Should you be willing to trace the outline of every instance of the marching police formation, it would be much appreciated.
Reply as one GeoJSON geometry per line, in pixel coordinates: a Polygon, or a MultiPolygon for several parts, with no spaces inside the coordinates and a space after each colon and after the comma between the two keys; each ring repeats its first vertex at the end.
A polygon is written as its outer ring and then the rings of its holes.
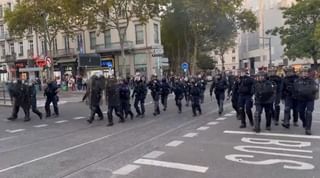
{"type": "MultiPolygon", "coordinates": [[[[227,95],[228,101],[231,97],[232,106],[236,112],[238,118],[241,122],[240,128],[247,128],[247,120],[255,133],[261,132],[261,122],[263,110],[265,114],[266,122],[265,130],[271,131],[272,123],[278,127],[280,120],[280,114],[281,110],[280,105],[282,99],[284,102],[284,117],[281,125],[285,128],[290,129],[290,120],[292,119],[293,126],[298,127],[300,119],[307,135],[311,135],[312,117],[315,101],[318,97],[319,93],[319,86],[311,75],[309,68],[303,68],[298,76],[293,68],[289,67],[285,69],[285,76],[278,76],[276,70],[272,68],[267,71],[262,69],[256,74],[251,77],[247,71],[242,71],[236,76],[231,73],[227,74],[223,73],[217,74],[213,80],[210,89],[210,96],[215,95],[220,115],[224,113],[224,103],[227,95]],[[251,111],[255,105],[255,112],[251,111]]],[[[161,110],[166,111],[168,106],[168,96],[173,92],[176,106],[179,114],[183,111],[183,99],[185,99],[187,108],[191,101],[192,112],[194,117],[202,114],[201,105],[204,101],[207,82],[202,76],[196,77],[174,77],[158,79],[157,75],[153,75],[148,83],[144,76],[137,75],[134,79],[133,86],[129,85],[129,81],[125,79],[117,79],[113,77],[106,78],[101,74],[96,73],[87,82],[87,90],[81,101],[88,103],[91,113],[87,121],[90,125],[98,114],[99,120],[104,120],[104,116],[100,106],[103,102],[103,97],[108,109],[107,114],[108,122],[107,126],[114,126],[113,116],[116,115],[119,119],[119,123],[124,123],[128,117],[133,118],[145,118],[145,101],[149,89],[153,101],[154,107],[153,115],[157,116],[161,114],[161,110]],[[133,100],[133,104],[136,114],[134,115],[131,108],[131,99],[133,100]]],[[[25,121],[30,121],[30,109],[42,119],[43,115],[37,108],[36,90],[34,82],[25,82],[19,80],[8,84],[9,91],[12,98],[13,108],[12,115],[7,119],[12,121],[16,119],[20,106],[25,114],[25,121]]],[[[58,102],[59,100],[58,94],[59,90],[56,83],[53,81],[48,83],[44,93],[46,97],[45,109],[46,117],[51,117],[50,103],[52,103],[54,110],[55,116],[59,116],[58,102]]]]}

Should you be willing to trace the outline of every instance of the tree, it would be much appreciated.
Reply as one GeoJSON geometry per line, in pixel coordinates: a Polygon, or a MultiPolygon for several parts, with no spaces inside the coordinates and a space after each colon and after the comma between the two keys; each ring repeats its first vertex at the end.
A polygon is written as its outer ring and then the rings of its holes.
{"type": "Polygon", "coordinates": [[[198,67],[203,70],[213,70],[215,68],[215,64],[213,58],[210,56],[206,54],[201,54],[198,56],[197,65],[198,67]]]}
{"type": "Polygon", "coordinates": [[[118,33],[119,41],[120,39],[121,55],[124,62],[126,59],[124,46],[126,41],[125,40],[128,27],[130,22],[135,18],[137,18],[143,23],[147,22],[151,18],[159,16],[159,15],[162,10],[162,6],[167,5],[168,0],[147,0],[149,1],[143,0],[107,0],[109,1],[101,0],[97,0],[95,8],[96,14],[98,18],[97,24],[99,25],[101,31],[109,29],[116,29],[118,33]]]}
{"type": "Polygon", "coordinates": [[[318,64],[318,60],[320,56],[320,40],[318,40],[320,35],[319,29],[320,17],[320,0],[297,0],[297,3],[288,8],[283,8],[283,17],[285,20],[284,26],[275,28],[267,31],[267,34],[280,35],[282,43],[285,47],[284,51],[284,55],[288,57],[290,60],[294,60],[298,58],[311,58],[316,66],[318,64]]]}

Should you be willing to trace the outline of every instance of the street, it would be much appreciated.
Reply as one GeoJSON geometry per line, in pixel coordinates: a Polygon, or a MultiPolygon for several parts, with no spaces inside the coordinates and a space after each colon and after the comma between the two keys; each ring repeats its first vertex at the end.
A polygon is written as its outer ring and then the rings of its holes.
{"type": "Polygon", "coordinates": [[[320,174],[319,168],[320,136],[320,114],[318,110],[314,113],[313,136],[305,136],[303,128],[293,128],[286,130],[279,126],[273,127],[271,132],[264,131],[260,134],[254,134],[249,127],[243,130],[239,129],[240,122],[236,120],[235,114],[227,102],[224,115],[218,116],[215,101],[210,101],[210,97],[206,97],[206,102],[202,105],[204,113],[199,117],[192,117],[191,108],[184,108],[183,113],[179,115],[171,95],[169,102],[169,110],[156,117],[152,116],[153,105],[148,97],[147,106],[147,116],[143,119],[128,120],[123,124],[116,123],[114,127],[106,127],[106,121],[95,121],[92,125],[88,125],[86,121],[89,111],[88,107],[83,103],[69,103],[60,105],[61,117],[40,120],[32,114],[32,121],[27,123],[20,119],[14,122],[9,122],[4,119],[10,112],[10,108],[1,108],[0,141],[0,177],[46,178],[53,177],[96,177],[165,178],[169,177],[182,178],[206,177],[211,178],[297,178],[318,178],[320,174]]]}

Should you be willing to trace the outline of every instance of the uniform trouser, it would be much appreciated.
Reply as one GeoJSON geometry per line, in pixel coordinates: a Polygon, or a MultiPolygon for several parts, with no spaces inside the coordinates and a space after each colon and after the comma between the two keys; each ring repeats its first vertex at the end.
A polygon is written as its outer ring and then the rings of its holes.
{"type": "Polygon", "coordinates": [[[312,113],[314,110],[314,100],[310,100],[308,101],[298,101],[298,107],[300,119],[301,119],[306,130],[311,130],[312,122],[312,113]]]}
{"type": "Polygon", "coordinates": [[[52,102],[54,110],[54,111],[56,115],[59,115],[59,112],[58,105],[56,97],[50,98],[52,97],[47,97],[45,104],[45,107],[46,115],[49,116],[51,115],[50,105],[52,102]]]}
{"type": "Polygon", "coordinates": [[[221,92],[223,91],[219,92],[215,92],[215,96],[217,101],[217,103],[219,107],[219,113],[222,113],[223,111],[224,102],[225,98],[225,92],[221,92]]]}
{"type": "Polygon", "coordinates": [[[189,106],[190,100],[190,95],[187,93],[185,93],[185,96],[186,106],[189,106]]]}
{"type": "Polygon", "coordinates": [[[120,103],[120,109],[123,116],[125,115],[126,117],[129,113],[129,115],[133,116],[133,114],[131,110],[130,101],[128,100],[122,100],[120,103]]]}
{"type": "Polygon", "coordinates": [[[196,112],[198,111],[201,115],[202,112],[200,103],[200,99],[198,98],[193,98],[191,99],[192,105],[192,110],[194,115],[198,114],[196,112]]]}
{"type": "Polygon", "coordinates": [[[298,122],[298,110],[297,106],[298,104],[297,100],[296,100],[289,96],[288,95],[285,99],[285,103],[284,116],[284,124],[289,125],[290,123],[290,119],[291,109],[293,112],[293,122],[296,123],[298,122]]]}
{"type": "Polygon", "coordinates": [[[138,115],[144,115],[145,113],[145,105],[144,107],[145,100],[143,99],[135,98],[134,102],[134,106],[138,115]],[[139,106],[140,104],[140,108],[139,106]]]}
{"type": "Polygon", "coordinates": [[[152,96],[154,104],[154,113],[156,114],[160,114],[160,109],[159,104],[160,96],[156,95],[157,96],[152,96]]]}
{"type": "Polygon", "coordinates": [[[246,125],[246,119],[245,115],[246,113],[250,122],[250,124],[253,124],[253,115],[251,110],[253,106],[253,101],[251,96],[247,95],[239,95],[238,105],[239,109],[240,118],[243,125],[246,125]]]}
{"type": "Polygon", "coordinates": [[[272,117],[274,121],[278,122],[279,121],[280,113],[280,100],[281,100],[279,95],[277,95],[275,100],[272,105],[271,110],[271,117],[272,117]]]}
{"type": "Polygon", "coordinates": [[[95,116],[95,114],[98,114],[99,118],[102,119],[103,119],[103,114],[99,105],[91,105],[90,108],[91,112],[90,116],[90,120],[93,120],[95,116]]]}
{"type": "Polygon", "coordinates": [[[200,103],[203,103],[204,101],[204,92],[206,91],[201,91],[200,94],[200,103]]]}
{"type": "Polygon", "coordinates": [[[266,127],[270,127],[271,125],[271,117],[272,107],[272,103],[268,103],[266,104],[256,104],[256,109],[254,117],[255,121],[255,127],[256,129],[260,129],[261,116],[264,109],[265,112],[266,122],[266,127]]]}
{"type": "Polygon", "coordinates": [[[28,118],[26,119],[30,118],[30,107],[26,105],[27,106],[17,105],[19,104],[14,104],[12,114],[12,118],[16,119],[18,117],[18,113],[21,106],[23,110],[25,115],[25,118],[28,118]]]}
{"type": "Polygon", "coordinates": [[[183,97],[181,96],[176,96],[175,98],[176,106],[177,106],[179,111],[182,111],[182,101],[183,97]]]}
{"type": "Polygon", "coordinates": [[[162,94],[161,97],[161,103],[166,110],[167,107],[168,95],[166,94],[162,94]]]}
{"type": "Polygon", "coordinates": [[[114,106],[108,105],[108,113],[107,111],[108,121],[109,123],[113,123],[113,111],[115,111],[115,114],[118,115],[116,116],[120,118],[120,121],[124,121],[124,119],[120,111],[120,106],[114,106]]]}
{"type": "Polygon", "coordinates": [[[32,112],[36,114],[40,117],[41,117],[42,113],[38,110],[37,105],[36,99],[32,101],[31,104],[32,112]]]}
{"type": "Polygon", "coordinates": [[[239,116],[239,112],[238,103],[238,98],[233,98],[231,102],[232,102],[232,106],[235,111],[236,111],[237,115],[237,118],[239,116]]]}

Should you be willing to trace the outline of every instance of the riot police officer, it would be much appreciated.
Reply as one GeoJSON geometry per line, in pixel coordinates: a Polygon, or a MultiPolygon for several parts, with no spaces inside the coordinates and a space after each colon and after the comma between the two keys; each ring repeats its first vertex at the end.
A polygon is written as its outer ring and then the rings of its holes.
{"type": "Polygon", "coordinates": [[[309,76],[310,69],[306,67],[307,68],[303,68],[301,75],[295,82],[294,87],[294,96],[298,101],[298,110],[301,121],[302,120],[306,135],[311,135],[312,118],[312,114],[314,110],[314,107],[315,99],[317,99],[317,95],[319,91],[319,87],[315,80],[309,76]]]}
{"type": "Polygon", "coordinates": [[[175,95],[175,99],[176,105],[178,108],[178,112],[181,113],[182,111],[182,101],[184,96],[185,90],[183,82],[177,77],[175,80],[175,82],[173,86],[173,91],[175,95]]]}
{"type": "Polygon", "coordinates": [[[223,111],[223,107],[225,98],[225,92],[228,87],[228,85],[227,81],[223,76],[222,74],[218,74],[212,84],[210,88],[210,95],[212,98],[213,88],[214,90],[214,91],[218,106],[219,106],[219,115],[221,115],[223,111]]]}
{"type": "Polygon", "coordinates": [[[51,117],[51,112],[50,105],[52,102],[54,108],[55,116],[58,117],[59,115],[58,103],[59,99],[58,95],[57,95],[59,91],[58,88],[58,87],[55,81],[50,81],[48,84],[48,85],[44,91],[44,96],[46,96],[45,109],[46,113],[46,117],[51,117]]]}
{"type": "Polygon", "coordinates": [[[135,86],[132,94],[132,98],[134,98],[134,106],[136,110],[137,114],[136,117],[141,117],[143,118],[145,114],[145,108],[144,103],[145,105],[145,100],[147,93],[147,87],[145,83],[144,78],[136,77],[135,80],[135,86]],[[139,106],[140,104],[140,108],[139,106]]]}
{"type": "Polygon", "coordinates": [[[198,84],[197,84],[200,89],[200,102],[201,104],[204,103],[204,99],[206,87],[207,83],[205,79],[204,80],[203,76],[199,75],[198,82],[198,84]]]}
{"type": "Polygon", "coordinates": [[[107,112],[108,118],[108,125],[106,126],[112,126],[114,125],[113,120],[113,111],[115,111],[115,113],[119,118],[120,119],[119,122],[124,124],[125,120],[123,116],[120,111],[120,97],[119,86],[116,79],[114,78],[109,78],[109,81],[108,79],[106,89],[105,96],[106,101],[108,108],[108,114],[107,112]]]}
{"type": "Polygon", "coordinates": [[[130,99],[130,91],[129,84],[127,80],[123,79],[120,83],[120,90],[119,88],[120,94],[120,109],[123,116],[125,116],[126,119],[129,114],[132,121],[133,117],[133,114],[131,110],[130,99]]]}
{"type": "Polygon", "coordinates": [[[276,95],[275,95],[271,110],[272,112],[272,116],[271,114],[273,121],[274,121],[276,126],[279,125],[280,109],[281,92],[282,82],[282,78],[276,74],[276,69],[274,68],[270,68],[268,72],[268,79],[272,82],[273,82],[276,87],[276,95]]]}
{"type": "Polygon", "coordinates": [[[161,95],[160,93],[161,97],[161,103],[163,107],[163,110],[166,111],[167,107],[168,96],[171,92],[171,87],[169,83],[168,83],[166,78],[163,78],[161,82],[161,95]]]}
{"type": "Polygon", "coordinates": [[[154,103],[154,111],[153,115],[155,116],[160,114],[159,99],[160,101],[160,91],[161,89],[160,82],[157,78],[157,76],[155,73],[153,76],[152,74],[152,79],[148,84],[148,88],[150,89],[152,98],[154,103]]]}
{"type": "Polygon", "coordinates": [[[248,72],[242,70],[239,85],[239,98],[238,103],[239,111],[241,122],[240,128],[246,128],[246,119],[245,114],[247,114],[249,121],[251,126],[254,126],[253,117],[252,112],[253,102],[252,98],[253,94],[254,79],[250,77],[248,72]]]}
{"type": "Polygon", "coordinates": [[[200,103],[201,95],[201,87],[197,85],[196,81],[193,79],[191,79],[191,85],[190,92],[192,107],[193,116],[196,117],[197,115],[197,110],[201,116],[202,112],[202,111],[200,103]]]}
{"type": "Polygon", "coordinates": [[[87,84],[86,92],[82,100],[83,101],[87,100],[87,104],[89,105],[91,113],[90,111],[90,115],[89,118],[87,121],[90,125],[93,121],[96,113],[98,115],[100,119],[98,120],[103,120],[104,118],[103,114],[100,107],[101,99],[102,99],[103,87],[102,88],[103,82],[102,84],[100,83],[101,81],[97,75],[93,75],[89,80],[87,84]]]}
{"type": "Polygon", "coordinates": [[[276,92],[276,88],[272,81],[266,79],[266,74],[262,71],[260,71],[257,76],[256,78],[257,78],[254,88],[255,103],[256,109],[254,116],[254,122],[255,126],[254,127],[254,131],[258,133],[261,131],[260,126],[261,119],[261,115],[264,109],[266,117],[266,130],[271,130],[271,115],[272,105],[276,92]]]}
{"type": "Polygon", "coordinates": [[[188,107],[190,102],[191,97],[190,94],[191,82],[190,82],[188,77],[185,77],[184,82],[183,80],[184,90],[184,95],[186,103],[187,108],[188,107]]]}
{"type": "Polygon", "coordinates": [[[282,126],[286,128],[290,128],[290,115],[292,109],[293,115],[293,125],[297,127],[299,126],[298,123],[298,110],[297,106],[298,104],[297,100],[293,97],[294,95],[294,85],[295,81],[299,78],[295,73],[294,69],[291,67],[286,69],[286,76],[283,80],[283,86],[281,87],[282,91],[282,98],[284,99],[285,103],[284,116],[284,120],[282,126]]]}
{"type": "Polygon", "coordinates": [[[236,76],[238,77],[235,77],[232,85],[232,87],[231,89],[229,85],[228,93],[228,97],[229,99],[231,95],[231,101],[233,109],[236,111],[236,115],[238,120],[240,120],[239,114],[240,116],[238,104],[239,96],[239,88],[240,76],[236,76]]]}
{"type": "Polygon", "coordinates": [[[36,114],[36,116],[37,114],[39,118],[42,119],[43,115],[38,109],[37,106],[37,97],[36,99],[37,92],[36,85],[35,87],[36,82],[37,81],[33,80],[29,83],[29,86],[30,100],[32,112],[36,114]]]}

